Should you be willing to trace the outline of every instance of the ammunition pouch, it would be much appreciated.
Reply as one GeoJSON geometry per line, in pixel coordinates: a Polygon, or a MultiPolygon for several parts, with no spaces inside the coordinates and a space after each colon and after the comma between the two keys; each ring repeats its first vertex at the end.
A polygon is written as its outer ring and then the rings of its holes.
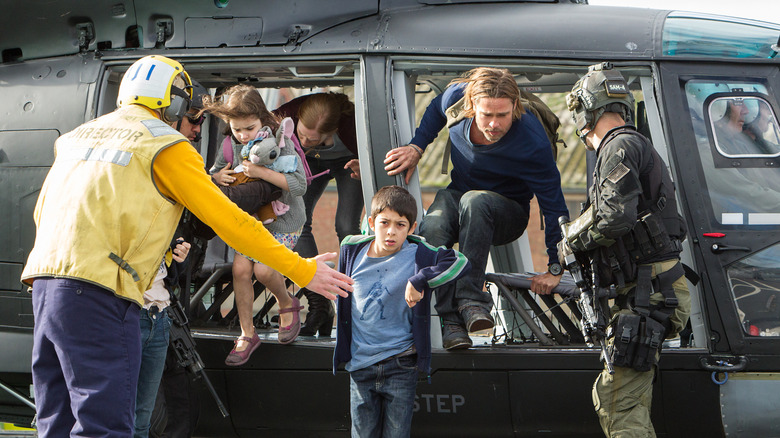
{"type": "Polygon", "coordinates": [[[623,239],[620,239],[611,246],[607,247],[601,247],[596,249],[597,254],[595,254],[598,286],[606,288],[613,284],[620,288],[636,279],[637,266],[634,259],[630,254],[624,243],[623,239]]]}
{"type": "Polygon", "coordinates": [[[637,272],[636,266],[643,261],[652,259],[662,255],[682,251],[682,246],[679,240],[671,238],[667,232],[660,212],[649,212],[640,216],[632,230],[620,238],[612,246],[597,249],[600,253],[597,269],[599,276],[599,286],[606,287],[613,284],[619,287],[636,280],[637,272]]]}
{"type": "Polygon", "coordinates": [[[628,367],[640,372],[649,371],[658,363],[658,357],[666,332],[664,325],[650,317],[637,314],[619,314],[613,329],[614,338],[609,353],[614,366],[628,367]]]}
{"type": "Polygon", "coordinates": [[[658,212],[647,212],[639,217],[634,227],[628,234],[621,238],[632,257],[636,260],[648,260],[655,256],[672,250],[671,239],[664,225],[662,215],[658,212]]]}
{"type": "Polygon", "coordinates": [[[615,303],[622,309],[632,309],[632,314],[620,314],[612,327],[614,338],[610,354],[615,366],[629,367],[639,371],[649,371],[656,363],[665,337],[671,328],[670,315],[679,304],[673,288],[673,283],[685,273],[681,263],[677,263],[674,267],[651,278],[651,265],[642,265],[637,270],[637,286],[632,293],[618,296],[615,303]],[[665,297],[661,303],[650,306],[650,296],[654,291],[659,292],[665,297]]]}

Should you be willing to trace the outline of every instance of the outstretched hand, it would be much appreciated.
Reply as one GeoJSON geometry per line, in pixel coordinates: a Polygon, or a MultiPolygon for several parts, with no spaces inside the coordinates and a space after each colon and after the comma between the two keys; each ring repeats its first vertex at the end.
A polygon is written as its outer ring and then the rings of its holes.
{"type": "Polygon", "coordinates": [[[337,295],[345,298],[348,297],[348,293],[353,291],[352,285],[353,281],[350,277],[329,267],[325,262],[335,260],[338,255],[334,252],[317,255],[314,259],[317,263],[317,271],[312,279],[305,287],[310,290],[323,296],[331,300],[335,300],[337,295]]]}
{"type": "Polygon", "coordinates": [[[388,176],[395,176],[406,170],[405,180],[408,185],[416,167],[421,157],[420,153],[413,147],[409,145],[392,149],[387,153],[384,162],[388,176]]]}

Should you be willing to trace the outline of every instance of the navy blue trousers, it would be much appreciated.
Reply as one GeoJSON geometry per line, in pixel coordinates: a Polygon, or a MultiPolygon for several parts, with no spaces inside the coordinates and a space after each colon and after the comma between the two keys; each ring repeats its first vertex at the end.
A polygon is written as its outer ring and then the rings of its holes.
{"type": "Polygon", "coordinates": [[[69,279],[37,278],[33,286],[33,308],[35,320],[32,369],[39,437],[132,437],[137,382],[141,357],[139,318],[140,307],[134,303],[117,297],[106,289],[81,281],[69,279]]]}

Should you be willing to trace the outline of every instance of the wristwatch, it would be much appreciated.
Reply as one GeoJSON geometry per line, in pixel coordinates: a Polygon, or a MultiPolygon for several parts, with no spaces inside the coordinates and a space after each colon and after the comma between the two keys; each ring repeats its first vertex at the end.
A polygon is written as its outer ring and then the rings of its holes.
{"type": "Polygon", "coordinates": [[[561,275],[563,271],[562,266],[558,263],[553,263],[548,266],[548,272],[555,276],[559,276],[561,275]]]}

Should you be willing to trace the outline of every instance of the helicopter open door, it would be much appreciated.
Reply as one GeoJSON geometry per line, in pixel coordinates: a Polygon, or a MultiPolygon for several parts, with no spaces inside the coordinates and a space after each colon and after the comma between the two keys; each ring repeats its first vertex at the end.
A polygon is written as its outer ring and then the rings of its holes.
{"type": "MultiPolygon", "coordinates": [[[[723,423],[740,425],[746,410],[757,416],[769,415],[774,408],[767,401],[780,390],[780,385],[769,370],[775,365],[761,357],[780,348],[780,244],[775,231],[780,223],[780,136],[778,132],[780,84],[780,72],[776,66],[737,65],[730,67],[719,66],[717,75],[707,74],[684,63],[665,63],[660,71],[668,110],[667,119],[679,169],[688,169],[677,177],[678,189],[686,205],[689,234],[696,266],[709,266],[702,285],[704,306],[708,311],[707,332],[713,357],[702,360],[702,367],[716,371],[739,371],[749,363],[750,372],[731,374],[731,384],[720,386],[723,423]]],[[[759,427],[755,421],[749,431],[759,437],[777,434],[771,421],[759,427]]]]}

